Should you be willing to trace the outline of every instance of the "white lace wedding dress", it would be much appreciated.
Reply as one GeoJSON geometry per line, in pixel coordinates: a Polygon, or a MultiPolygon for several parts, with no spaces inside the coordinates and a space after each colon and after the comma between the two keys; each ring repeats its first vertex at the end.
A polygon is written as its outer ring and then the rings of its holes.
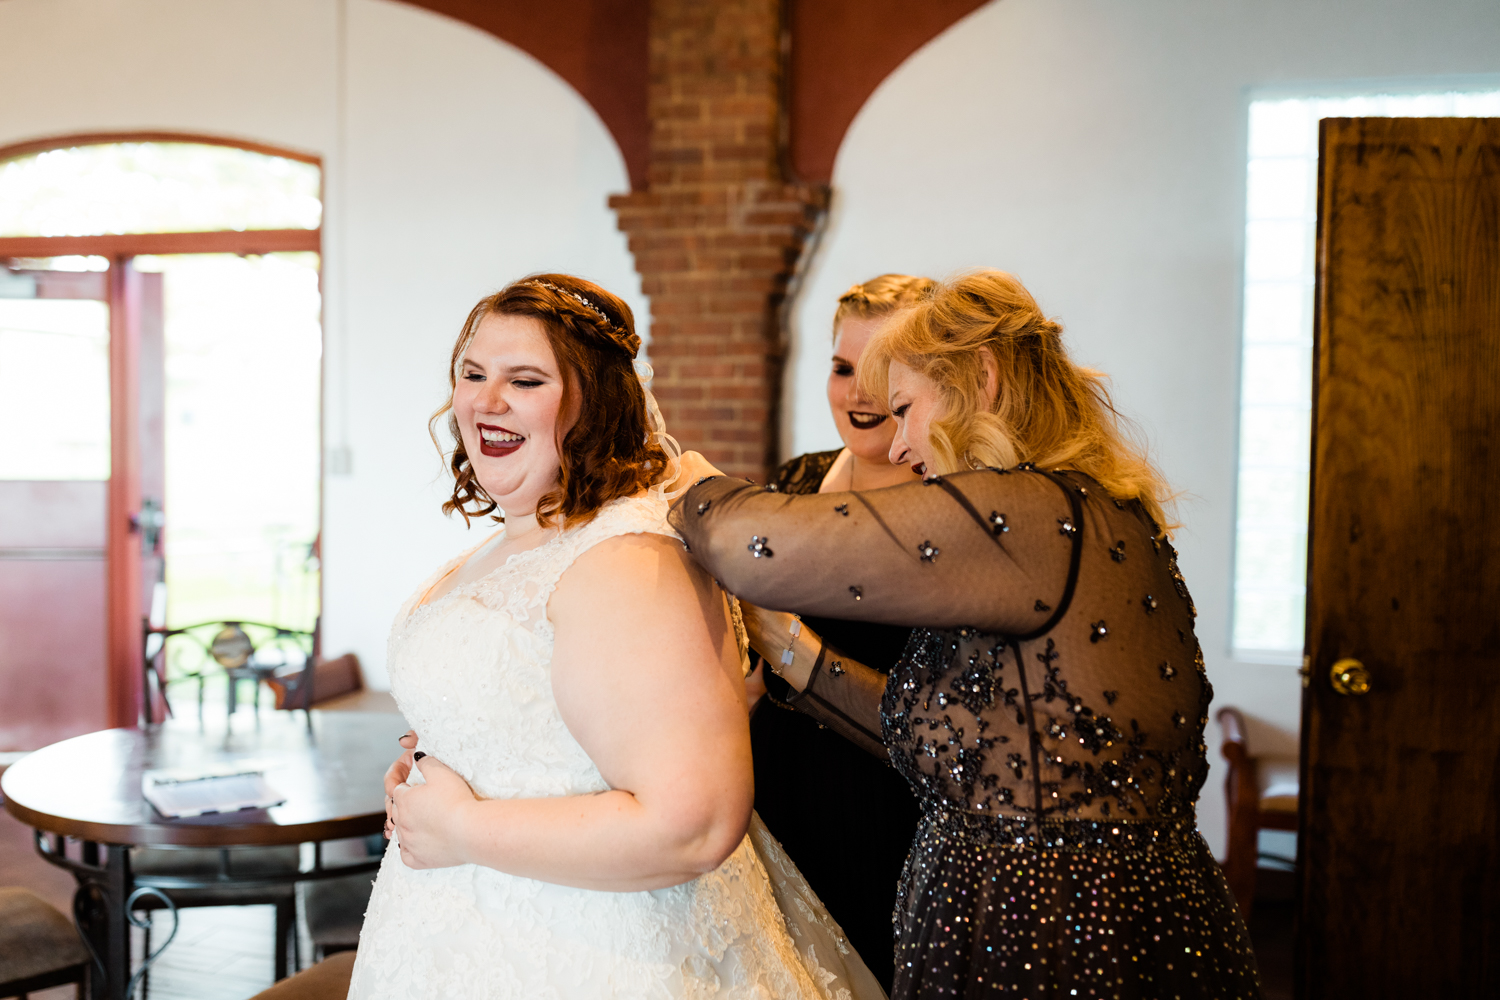
{"type": "MultiPolygon", "coordinates": [[[[409,870],[393,842],[382,863],[364,923],[349,997],[364,1000],[492,998],[755,998],[759,1000],[867,1000],[885,995],[758,817],[740,847],[715,871],[682,885],[656,891],[612,892],[585,890],[514,876],[473,864],[433,870],[409,870]]],[[[666,501],[654,495],[614,501],[591,522],[532,550],[510,556],[501,568],[426,605],[419,603],[432,586],[469,554],[446,564],[400,611],[390,639],[388,660],[393,694],[425,750],[456,771],[484,798],[586,795],[609,787],[559,715],[551,687],[552,628],[545,607],[563,572],[590,546],[625,533],[675,534],[665,526],[666,501]]]]}

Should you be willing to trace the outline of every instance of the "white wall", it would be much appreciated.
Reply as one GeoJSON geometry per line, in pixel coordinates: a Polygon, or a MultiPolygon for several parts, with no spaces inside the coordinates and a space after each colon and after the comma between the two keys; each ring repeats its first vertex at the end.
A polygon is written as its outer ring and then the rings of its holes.
{"type": "Polygon", "coordinates": [[[330,447],[349,447],[353,474],[325,479],[324,616],[326,649],[358,652],[374,685],[385,686],[385,638],[398,603],[440,562],[471,542],[461,525],[441,517],[445,476],[426,433],[426,419],[445,394],[447,357],[464,316],[479,297],[532,270],[563,270],[588,276],[626,298],[645,329],[648,308],[606,197],[630,187],[617,146],[592,110],[567,84],[524,52],[466,25],[390,0],[348,0],[346,163],[338,163],[337,0],[0,0],[0,145],[44,136],[93,131],[168,130],[228,135],[319,153],[325,161],[325,436],[330,447]]]}
{"type": "MultiPolygon", "coordinates": [[[[835,298],[852,283],[889,270],[939,276],[970,266],[996,266],[1017,274],[1064,327],[1076,359],[1114,375],[1117,404],[1139,422],[1169,480],[1184,493],[1177,547],[1200,614],[1198,629],[1220,704],[1236,704],[1254,716],[1255,736],[1295,747],[1300,691],[1294,667],[1232,662],[1229,656],[1247,108],[1249,89],[1500,72],[1500,5],[1490,0],[1244,0],[1203,3],[1199,0],[996,0],[958,23],[910,58],[877,90],[850,128],[835,165],[835,208],[794,310],[793,384],[787,394],[787,454],[838,446],[823,390],[835,298]]],[[[1199,808],[1201,824],[1216,850],[1222,850],[1223,800],[1218,728],[1211,724],[1209,740],[1216,766],[1199,808]]]]}

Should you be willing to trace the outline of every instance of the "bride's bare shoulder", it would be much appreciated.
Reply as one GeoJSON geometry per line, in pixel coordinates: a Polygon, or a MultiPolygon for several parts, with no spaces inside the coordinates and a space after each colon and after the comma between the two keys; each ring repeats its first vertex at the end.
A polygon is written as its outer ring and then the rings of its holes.
{"type": "Polygon", "coordinates": [[[617,535],[593,545],[576,560],[562,576],[549,606],[549,614],[556,622],[573,610],[586,614],[598,613],[601,607],[643,609],[652,608],[653,616],[674,605],[698,605],[714,586],[713,581],[687,553],[681,541],[672,535],[643,532],[617,535]]]}
{"type": "Polygon", "coordinates": [[[609,579],[619,582],[646,582],[644,578],[672,569],[696,573],[698,567],[677,537],[666,533],[641,532],[616,535],[599,542],[580,555],[564,575],[563,579],[609,579]]]}

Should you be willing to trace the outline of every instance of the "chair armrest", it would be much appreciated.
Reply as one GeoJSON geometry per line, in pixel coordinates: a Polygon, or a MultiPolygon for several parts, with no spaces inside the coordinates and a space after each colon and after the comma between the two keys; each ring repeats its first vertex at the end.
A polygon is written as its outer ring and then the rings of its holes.
{"type": "MultiPolygon", "coordinates": [[[[362,672],[356,654],[348,653],[334,659],[319,661],[313,666],[312,681],[312,704],[316,705],[326,700],[363,690],[362,672]]],[[[302,685],[309,677],[305,669],[294,673],[271,678],[267,682],[277,694],[276,708],[281,709],[302,707],[302,685]]]]}
{"type": "Polygon", "coordinates": [[[1234,707],[1224,707],[1215,714],[1225,737],[1220,751],[1229,766],[1225,781],[1227,816],[1227,849],[1222,864],[1227,879],[1239,905],[1242,915],[1248,915],[1253,899],[1258,848],[1257,844],[1259,821],[1259,794],[1256,760],[1250,756],[1245,737],[1246,728],[1242,714],[1234,707]]]}
{"type": "Polygon", "coordinates": [[[1216,718],[1220,725],[1224,738],[1224,742],[1221,751],[1226,758],[1232,761],[1248,759],[1248,752],[1246,740],[1246,726],[1242,713],[1236,708],[1229,706],[1220,709],[1216,714],[1216,718]]]}

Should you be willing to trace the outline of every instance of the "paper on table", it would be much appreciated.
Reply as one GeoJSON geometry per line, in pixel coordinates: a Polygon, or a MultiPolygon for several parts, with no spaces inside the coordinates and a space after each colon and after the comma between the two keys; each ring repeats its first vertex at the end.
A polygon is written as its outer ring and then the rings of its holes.
{"type": "Polygon", "coordinates": [[[143,774],[143,795],[162,815],[172,819],[244,810],[268,808],[286,802],[286,797],[278,792],[265,780],[263,771],[243,769],[230,772],[213,772],[173,770],[148,771],[143,774]]]}

